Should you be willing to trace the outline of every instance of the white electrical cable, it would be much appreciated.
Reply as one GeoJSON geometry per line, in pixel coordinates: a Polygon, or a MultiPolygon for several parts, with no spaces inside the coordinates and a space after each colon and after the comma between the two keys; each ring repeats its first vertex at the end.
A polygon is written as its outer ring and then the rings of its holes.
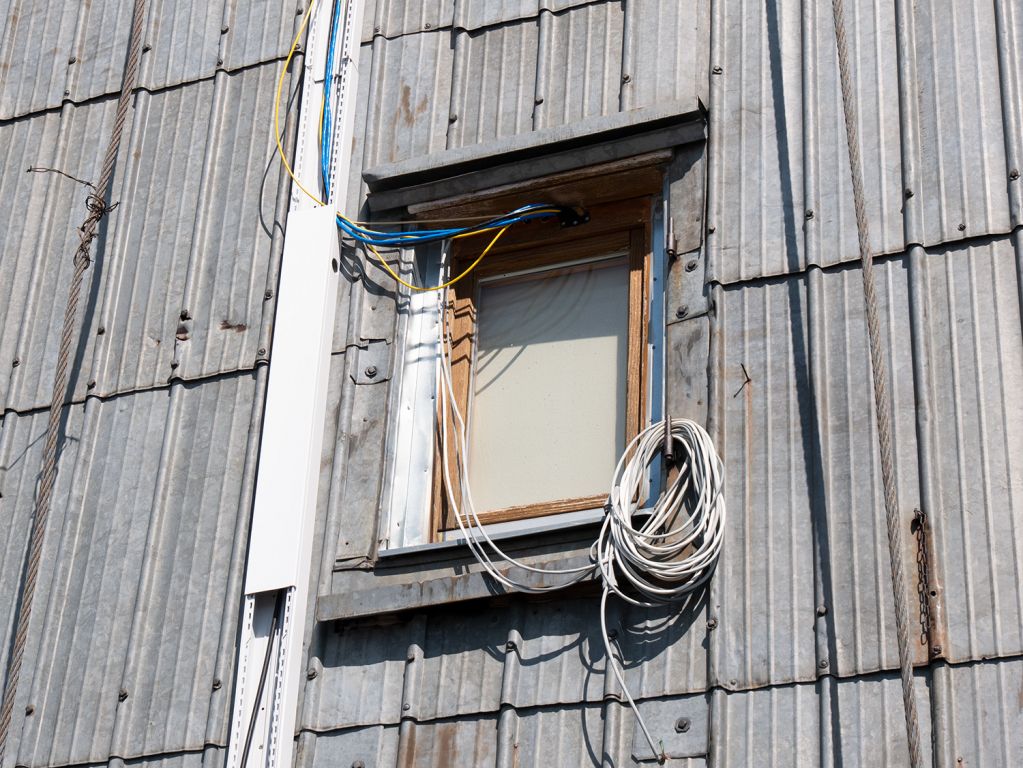
{"type": "Polygon", "coordinates": [[[671,419],[668,431],[663,421],[655,423],[640,432],[626,448],[615,469],[600,535],[591,548],[591,564],[574,568],[544,569],[531,566],[504,553],[488,534],[473,504],[469,474],[466,423],[455,396],[451,370],[451,341],[447,326],[446,295],[445,291],[438,296],[439,390],[442,474],[448,504],[467,545],[488,575],[508,589],[535,594],[558,590],[598,573],[603,581],[600,615],[602,637],[608,662],[657,761],[664,762],[664,751],[656,746],[625,683],[621,661],[613,654],[607,624],[607,604],[610,593],[635,606],[650,607],[677,601],[702,586],[712,574],[722,546],[725,517],[723,466],[707,433],[698,423],[685,419],[671,419]],[[642,506],[649,465],[666,450],[665,439],[669,432],[678,471],[652,507],[642,506]],[[514,568],[529,574],[564,577],[554,584],[547,577],[538,585],[510,575],[514,568]],[[456,465],[454,476],[450,462],[453,453],[456,465]]]}

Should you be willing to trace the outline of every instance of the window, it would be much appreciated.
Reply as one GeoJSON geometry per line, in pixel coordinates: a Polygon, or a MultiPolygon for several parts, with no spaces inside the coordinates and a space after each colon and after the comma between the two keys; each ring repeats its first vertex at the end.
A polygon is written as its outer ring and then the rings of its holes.
{"type": "MultiPolygon", "coordinates": [[[[591,217],[587,224],[564,228],[555,220],[533,222],[509,228],[478,267],[448,291],[445,318],[452,341],[452,384],[459,407],[467,422],[470,486],[479,518],[497,536],[599,520],[612,472],[626,444],[650,418],[660,418],[659,358],[663,333],[662,253],[651,246],[664,238],[659,215],[665,165],[671,153],[651,154],[524,183],[488,196],[468,196],[411,211],[426,218],[494,215],[537,200],[586,208],[591,217]]],[[[382,551],[398,553],[419,545],[461,538],[444,491],[439,428],[437,334],[441,316],[436,294],[412,293],[400,312],[387,455],[391,470],[383,495],[382,551]]],[[[487,237],[456,240],[447,256],[453,273],[479,256],[487,237]]],[[[416,281],[433,285],[439,276],[440,253],[416,253],[416,281]]],[[[456,467],[452,446],[447,460],[456,467]]]]}
{"type": "MultiPolygon", "coordinates": [[[[591,211],[591,219],[622,220],[622,211],[631,211],[624,224],[593,236],[585,227],[564,232],[556,224],[536,225],[536,231],[521,233],[532,242],[513,243],[491,253],[475,271],[453,288],[448,307],[452,349],[452,377],[461,412],[466,415],[470,485],[476,510],[483,523],[496,523],[601,507],[606,497],[608,480],[627,442],[637,433],[645,411],[649,200],[640,199],[591,211]]],[[[438,477],[435,504],[439,531],[457,528],[438,477]]],[[[455,249],[454,269],[478,254],[479,240],[455,249]]]]}

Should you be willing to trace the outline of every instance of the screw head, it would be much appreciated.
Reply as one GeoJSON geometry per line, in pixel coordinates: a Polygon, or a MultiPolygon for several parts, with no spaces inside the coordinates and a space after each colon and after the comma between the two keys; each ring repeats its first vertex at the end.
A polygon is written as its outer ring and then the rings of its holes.
{"type": "Polygon", "coordinates": [[[432,27],[431,23],[427,22],[424,25],[424,29],[428,30],[432,28],[432,27]]]}
{"type": "Polygon", "coordinates": [[[810,220],[814,218],[814,211],[811,209],[807,209],[804,215],[806,220],[810,220]]]}
{"type": "Polygon", "coordinates": [[[627,84],[627,83],[631,82],[631,75],[625,73],[622,77],[622,82],[627,84]]]}
{"type": "Polygon", "coordinates": [[[913,189],[908,188],[904,190],[904,195],[908,200],[908,198],[912,198],[914,195],[913,189]]]}
{"type": "Polygon", "coordinates": [[[12,367],[18,367],[20,364],[20,358],[15,357],[12,362],[12,367]]]}
{"type": "Polygon", "coordinates": [[[713,74],[718,75],[722,74],[723,70],[723,68],[719,65],[713,66],[712,73],[713,74]]]}
{"type": "Polygon", "coordinates": [[[361,760],[356,760],[351,763],[351,768],[365,768],[365,763],[361,760]]]}
{"type": "Polygon", "coordinates": [[[816,611],[817,616],[825,616],[827,613],[827,606],[822,604],[817,606],[816,611]]]}
{"type": "Polygon", "coordinates": [[[689,731],[691,726],[691,722],[689,718],[681,717],[676,720],[675,725],[675,731],[678,733],[685,733],[689,731]]]}
{"type": "Polygon", "coordinates": [[[958,225],[958,229],[960,232],[965,231],[967,227],[965,223],[961,223],[958,225]]]}
{"type": "Polygon", "coordinates": [[[1020,173],[1018,169],[1012,169],[1009,174],[1009,178],[1012,180],[1016,180],[1020,178],[1020,173]]]}
{"type": "Polygon", "coordinates": [[[123,688],[119,690],[118,699],[119,702],[124,702],[128,697],[128,691],[123,688]]]}
{"type": "Polygon", "coordinates": [[[716,629],[718,625],[718,622],[716,618],[710,618],[707,622],[707,628],[712,631],[716,629]]]}
{"type": "Polygon", "coordinates": [[[688,272],[692,272],[696,270],[698,265],[698,261],[694,259],[687,262],[684,269],[688,272]]]}
{"type": "Polygon", "coordinates": [[[533,100],[536,105],[540,105],[544,103],[544,98],[542,97],[537,97],[533,100]]]}
{"type": "Polygon", "coordinates": [[[34,705],[30,704],[28,704],[25,708],[25,712],[26,716],[30,716],[33,715],[35,710],[34,705]]]}
{"type": "Polygon", "coordinates": [[[403,703],[402,705],[402,709],[403,711],[407,711],[411,708],[409,703],[403,703]]]}
{"type": "Polygon", "coordinates": [[[451,123],[455,123],[458,119],[458,118],[457,114],[450,114],[448,118],[448,122],[451,123]]]}
{"type": "Polygon", "coordinates": [[[264,293],[264,299],[267,300],[271,299],[273,296],[273,291],[271,290],[266,290],[264,293]]]}
{"type": "Polygon", "coordinates": [[[377,375],[378,371],[376,365],[370,365],[365,369],[364,374],[369,378],[373,378],[377,375]]]}
{"type": "Polygon", "coordinates": [[[68,64],[71,65],[75,64],[77,61],[77,57],[72,55],[68,59],[68,64]]]}
{"type": "Polygon", "coordinates": [[[223,25],[220,31],[221,34],[226,34],[229,30],[229,26],[227,25],[223,25]]]}
{"type": "Polygon", "coordinates": [[[679,320],[685,317],[689,314],[689,309],[687,305],[682,305],[676,309],[676,316],[679,320]]]}
{"type": "Polygon", "coordinates": [[[219,678],[215,678],[212,682],[212,688],[214,691],[222,689],[222,682],[219,678]]]}
{"type": "Polygon", "coordinates": [[[818,663],[818,667],[821,669],[825,669],[829,666],[829,662],[827,659],[823,659],[818,663]]]}
{"type": "Polygon", "coordinates": [[[313,667],[308,667],[306,674],[307,680],[314,680],[317,676],[317,670],[313,667]]]}
{"type": "Polygon", "coordinates": [[[96,381],[94,380],[89,380],[87,383],[87,389],[94,389],[96,386],[96,381]]]}
{"type": "Polygon", "coordinates": [[[145,43],[142,47],[142,52],[144,53],[148,52],[152,50],[152,45],[148,43],[145,43]]]}
{"type": "Polygon", "coordinates": [[[97,335],[104,335],[105,333],[105,327],[103,326],[99,326],[97,330],[97,335]]]}
{"type": "Polygon", "coordinates": [[[260,347],[257,351],[258,355],[262,356],[266,354],[266,349],[262,347],[260,347]]]}
{"type": "Polygon", "coordinates": [[[932,648],[932,654],[937,656],[941,654],[943,649],[941,645],[934,645],[932,648]]]}

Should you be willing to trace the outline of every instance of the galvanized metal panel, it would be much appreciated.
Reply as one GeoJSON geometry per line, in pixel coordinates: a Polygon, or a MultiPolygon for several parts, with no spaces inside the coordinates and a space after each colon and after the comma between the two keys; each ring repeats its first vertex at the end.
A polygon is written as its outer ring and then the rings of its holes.
{"type": "Polygon", "coordinates": [[[70,53],[77,60],[68,69],[66,92],[72,100],[78,102],[100,95],[117,93],[120,88],[131,29],[134,0],[109,0],[101,3],[82,4],[74,45],[70,53]]]}
{"type": "MultiPolygon", "coordinates": [[[[55,142],[43,147],[30,142],[21,145],[22,156],[8,160],[15,171],[9,180],[36,205],[26,209],[12,209],[10,214],[23,218],[6,237],[15,237],[12,249],[3,251],[4,272],[13,272],[11,309],[4,326],[5,348],[13,352],[2,364],[9,379],[5,406],[9,409],[25,410],[49,405],[66,298],[73,266],[72,257],[81,240],[77,229],[88,215],[85,202],[89,189],[55,173],[40,176],[23,172],[30,165],[48,166],[88,181],[100,176],[101,151],[81,152],[81,147],[105,147],[113,123],[116,101],[107,99],[79,107],[68,104],[61,111],[55,137],[53,130],[54,116],[29,118],[31,134],[55,142]]],[[[102,224],[93,246],[94,263],[86,273],[82,288],[79,318],[86,317],[94,310],[104,266],[102,252],[122,212],[116,209],[102,224]]],[[[96,334],[85,332],[74,351],[76,366],[90,359],[96,334]]],[[[128,144],[123,142],[113,185],[115,199],[121,184],[128,144]]],[[[86,366],[71,382],[78,394],[84,393],[89,378],[86,366]]]]}
{"type": "MultiPolygon", "coordinates": [[[[49,522],[41,584],[15,709],[14,746],[9,745],[5,765],[43,766],[106,761],[112,753],[126,758],[202,749],[206,743],[226,744],[226,721],[239,597],[228,589],[244,562],[244,535],[239,536],[240,501],[252,481],[253,467],[247,463],[256,384],[253,374],[242,374],[194,386],[184,385],[102,401],[91,398],[84,407],[73,405],[69,445],[59,476],[58,501],[49,522]],[[207,729],[210,718],[220,723],[220,729],[207,729]]],[[[32,486],[41,453],[46,414],[31,416],[7,415],[4,420],[5,466],[3,499],[17,519],[27,519],[33,502],[32,486]]],[[[25,543],[9,541],[7,551],[16,553],[25,543]]],[[[25,525],[13,528],[23,538],[25,525]]]]}
{"type": "MultiPolygon", "coordinates": [[[[175,0],[158,0],[149,4],[143,48],[148,47],[142,57],[139,78],[139,85],[152,90],[180,84],[211,76],[219,63],[220,47],[228,45],[232,36],[253,34],[254,30],[231,26],[231,19],[225,18],[224,2],[205,2],[201,0],[184,4],[175,0]]],[[[120,67],[122,61],[117,56],[112,57],[114,67],[120,67]]]]}
{"type": "Polygon", "coordinates": [[[550,47],[544,58],[548,67],[541,124],[545,127],[571,123],[585,118],[620,111],[620,90],[624,73],[622,68],[624,11],[622,2],[607,2],[582,7],[551,17],[551,30],[547,38],[550,47]]]}
{"type": "Polygon", "coordinates": [[[470,31],[505,23],[534,18],[542,11],[558,12],[586,4],[606,2],[606,0],[489,0],[483,3],[466,0],[454,0],[454,23],[456,27],[470,31]]]}
{"type": "Polygon", "coordinates": [[[0,19],[0,120],[59,105],[64,94],[68,60],[71,54],[79,19],[79,5],[75,3],[48,4],[8,2],[0,19]]]}
{"type": "Polygon", "coordinates": [[[1023,653],[1023,587],[1018,576],[1023,565],[1023,534],[1019,522],[1019,506],[1023,493],[1023,399],[1019,383],[1023,378],[1023,360],[1017,264],[1020,254],[1007,237],[927,253],[926,262],[927,355],[933,374],[929,394],[933,404],[934,474],[938,508],[926,511],[935,530],[936,553],[932,556],[943,577],[943,599],[948,627],[946,654],[955,661],[1023,653]]]}
{"type": "Polygon", "coordinates": [[[363,21],[361,33],[361,42],[370,42],[376,34],[392,38],[424,31],[451,27],[454,9],[452,0],[377,0],[368,3],[363,13],[363,21]]]}
{"type": "MultiPolygon", "coordinates": [[[[712,636],[715,681],[729,688],[813,679],[820,669],[835,669],[844,674],[882,669],[896,662],[887,573],[888,554],[873,422],[866,340],[857,270],[840,270],[741,286],[724,291],[718,306],[719,357],[712,363],[719,379],[722,431],[716,444],[726,463],[729,524],[723,554],[711,586],[711,614],[719,626],[712,636]],[[817,607],[827,615],[827,637],[814,638],[817,607]]],[[[891,385],[900,501],[909,510],[917,503],[913,396],[908,337],[897,330],[906,327],[906,279],[901,261],[890,261],[877,267],[886,330],[890,332],[889,364],[896,377],[891,385]]]]}
{"type": "Polygon", "coordinates": [[[532,130],[534,101],[537,81],[538,25],[534,19],[469,33],[458,33],[455,39],[455,57],[458,85],[451,101],[451,115],[454,119],[450,127],[447,145],[450,148],[482,143],[532,130]]]}
{"type": "Polygon", "coordinates": [[[371,89],[364,97],[370,100],[370,113],[366,127],[364,167],[386,162],[392,162],[444,149],[448,122],[447,111],[450,97],[453,54],[450,31],[431,31],[390,40],[379,36],[373,39],[371,56],[361,56],[361,67],[371,67],[371,89]]]}
{"type": "Polygon", "coordinates": [[[624,66],[623,76],[628,75],[630,79],[622,84],[624,106],[629,109],[673,101],[695,101],[696,95],[705,98],[707,71],[707,52],[709,36],[709,2],[679,3],[674,0],[628,0],[625,7],[625,45],[632,55],[624,66]]]}
{"type": "Polygon", "coordinates": [[[254,64],[282,59],[286,56],[307,7],[306,3],[300,0],[292,3],[279,0],[225,0],[224,20],[231,30],[226,36],[222,50],[223,68],[233,70],[254,64]]]}

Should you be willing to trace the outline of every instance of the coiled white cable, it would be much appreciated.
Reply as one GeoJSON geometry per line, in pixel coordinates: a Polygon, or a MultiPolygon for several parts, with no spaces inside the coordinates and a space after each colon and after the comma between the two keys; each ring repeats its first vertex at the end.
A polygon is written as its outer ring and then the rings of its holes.
{"type": "Polygon", "coordinates": [[[725,517],[723,465],[708,434],[698,423],[685,419],[671,419],[667,430],[663,421],[655,423],[640,432],[626,448],[615,469],[600,535],[591,548],[591,564],[574,568],[544,569],[529,565],[504,553],[488,534],[474,507],[469,476],[466,423],[454,393],[451,370],[451,342],[447,326],[446,296],[439,296],[439,424],[441,432],[441,470],[447,499],[460,531],[474,556],[491,577],[508,589],[534,594],[558,590],[599,572],[603,583],[600,614],[601,630],[607,659],[657,761],[665,761],[663,747],[656,746],[625,683],[622,665],[612,650],[607,624],[608,595],[613,594],[631,605],[650,607],[679,600],[704,585],[714,570],[722,545],[725,517]],[[677,472],[651,508],[642,506],[648,470],[652,462],[665,451],[667,434],[677,457],[677,472]],[[512,569],[545,576],[544,583],[532,584],[512,576],[512,569]],[[451,454],[457,463],[452,475],[451,454]],[[550,576],[564,577],[552,584],[550,576]]]}

